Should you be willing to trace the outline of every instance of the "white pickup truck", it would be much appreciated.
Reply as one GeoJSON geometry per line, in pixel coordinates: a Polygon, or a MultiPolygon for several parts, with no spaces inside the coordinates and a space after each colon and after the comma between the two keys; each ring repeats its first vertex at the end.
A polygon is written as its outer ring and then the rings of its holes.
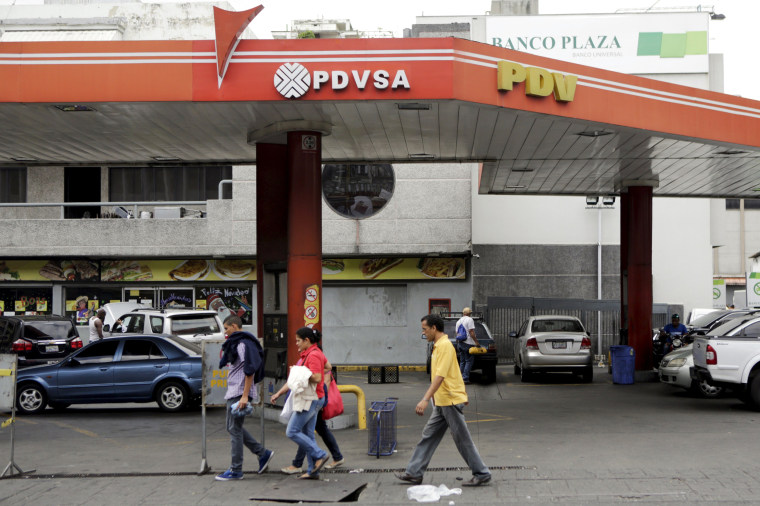
{"type": "Polygon", "coordinates": [[[747,316],[733,319],[713,329],[706,336],[698,336],[694,339],[693,350],[694,367],[691,371],[692,379],[705,380],[715,385],[725,387],[737,393],[742,400],[760,408],[760,317],[748,315],[747,316]]]}

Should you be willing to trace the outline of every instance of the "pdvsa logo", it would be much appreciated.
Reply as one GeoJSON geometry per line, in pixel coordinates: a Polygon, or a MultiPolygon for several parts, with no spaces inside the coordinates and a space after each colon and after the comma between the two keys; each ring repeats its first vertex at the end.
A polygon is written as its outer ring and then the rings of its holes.
{"type": "Polygon", "coordinates": [[[286,98],[300,98],[311,89],[319,90],[324,86],[328,86],[333,90],[345,89],[352,85],[362,91],[369,85],[379,90],[403,88],[410,89],[409,81],[404,70],[396,70],[392,80],[390,71],[384,70],[353,70],[349,72],[338,70],[331,71],[317,70],[313,72],[313,77],[304,66],[298,63],[285,63],[278,68],[274,76],[274,86],[281,95],[286,98]]]}

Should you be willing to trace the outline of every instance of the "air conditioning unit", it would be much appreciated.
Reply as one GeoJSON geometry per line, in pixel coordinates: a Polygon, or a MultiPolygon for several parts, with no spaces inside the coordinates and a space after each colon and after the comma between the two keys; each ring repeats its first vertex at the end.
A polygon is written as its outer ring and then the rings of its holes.
{"type": "Polygon", "coordinates": [[[185,214],[185,207],[154,207],[154,217],[157,219],[178,219],[182,218],[185,214]]]}

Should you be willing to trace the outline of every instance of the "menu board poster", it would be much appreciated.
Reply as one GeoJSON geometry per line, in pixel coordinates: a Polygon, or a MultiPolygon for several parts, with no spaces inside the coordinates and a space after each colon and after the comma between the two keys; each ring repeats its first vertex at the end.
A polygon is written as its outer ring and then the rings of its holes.
{"type": "Polygon", "coordinates": [[[252,287],[247,287],[243,288],[235,287],[222,288],[218,287],[198,287],[196,291],[197,302],[201,302],[205,308],[213,310],[217,312],[222,322],[229,316],[235,315],[240,317],[245,325],[252,325],[252,287]]]}
{"type": "Polygon", "coordinates": [[[46,260],[0,260],[0,281],[51,281],[64,282],[99,281],[99,266],[97,262],[85,259],[63,260],[46,260]]]}

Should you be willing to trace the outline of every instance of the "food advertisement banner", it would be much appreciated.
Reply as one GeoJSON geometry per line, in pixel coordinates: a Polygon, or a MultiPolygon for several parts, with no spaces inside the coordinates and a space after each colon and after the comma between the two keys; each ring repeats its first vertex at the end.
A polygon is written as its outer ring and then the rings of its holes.
{"type": "Polygon", "coordinates": [[[442,257],[422,258],[379,257],[364,259],[339,259],[327,258],[322,260],[322,273],[324,281],[339,280],[399,280],[432,279],[444,280],[465,279],[466,271],[465,258],[442,257]]]}
{"type": "MultiPolygon", "coordinates": [[[[256,281],[256,261],[252,259],[205,260],[201,259],[173,259],[164,260],[0,260],[0,282],[9,281],[101,282],[118,283],[127,283],[223,281],[256,281]]],[[[446,257],[412,258],[389,257],[347,259],[325,258],[322,262],[322,272],[324,281],[339,280],[368,281],[373,280],[409,280],[422,279],[445,280],[466,279],[466,263],[464,258],[446,257]]]]}

